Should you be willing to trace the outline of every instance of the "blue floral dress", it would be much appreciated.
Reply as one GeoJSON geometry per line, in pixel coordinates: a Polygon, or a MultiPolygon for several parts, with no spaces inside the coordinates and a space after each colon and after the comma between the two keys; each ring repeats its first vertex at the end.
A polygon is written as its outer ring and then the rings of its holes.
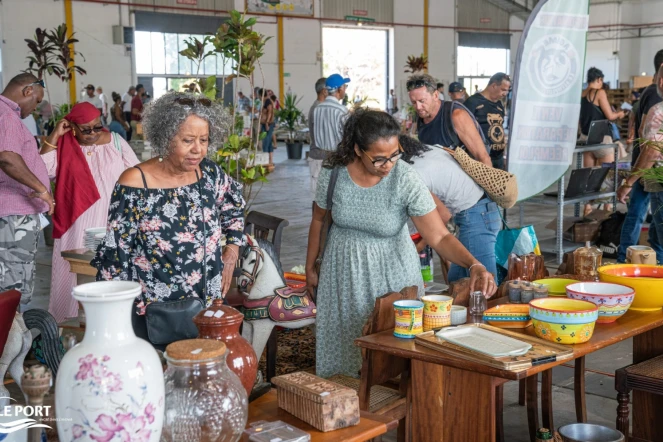
{"type": "Polygon", "coordinates": [[[181,299],[194,296],[204,296],[208,307],[214,299],[221,298],[221,281],[224,264],[222,260],[222,246],[226,244],[242,245],[244,224],[243,211],[245,205],[240,186],[211,161],[206,159],[199,165],[203,175],[198,182],[183,187],[160,189],[130,187],[119,184],[115,185],[109,209],[107,234],[91,264],[98,269],[97,280],[128,280],[140,282],[142,289],[138,307],[143,307],[151,302],[181,299]],[[203,272],[206,272],[207,288],[203,291],[203,272]]]}
{"type": "MultiPolygon", "coordinates": [[[[316,375],[324,377],[340,374],[356,377],[361,366],[360,349],[354,345],[354,339],[360,337],[365,322],[373,310],[376,298],[390,292],[398,292],[408,286],[419,286],[419,294],[423,296],[423,281],[416,247],[410,238],[406,224],[408,218],[422,216],[434,211],[436,207],[430,192],[414,169],[403,161],[398,161],[389,174],[373,187],[363,188],[354,183],[345,167],[340,169],[332,200],[332,214],[333,222],[322,262],[317,295],[316,338],[316,375]]],[[[320,208],[326,208],[326,199],[331,170],[323,168],[319,176],[315,202],[320,208]]]]}

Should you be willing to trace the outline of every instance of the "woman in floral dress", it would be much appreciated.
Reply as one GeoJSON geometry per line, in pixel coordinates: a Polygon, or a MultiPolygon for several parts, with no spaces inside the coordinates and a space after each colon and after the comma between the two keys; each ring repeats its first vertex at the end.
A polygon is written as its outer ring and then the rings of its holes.
{"type": "Polygon", "coordinates": [[[244,225],[243,210],[245,205],[239,185],[206,156],[215,150],[229,126],[229,116],[223,107],[206,99],[183,93],[168,93],[145,108],[142,118],[144,134],[158,156],[124,172],[115,186],[109,209],[107,234],[91,264],[98,269],[97,280],[131,280],[141,283],[142,293],[137,301],[137,313],[142,316],[148,303],[201,297],[208,307],[213,300],[224,297],[229,287],[242,239],[244,225]]]}
{"type": "Polygon", "coordinates": [[[353,343],[373,309],[376,298],[390,292],[397,292],[408,286],[418,286],[421,296],[423,285],[418,255],[408,233],[406,222],[410,217],[423,237],[442,257],[470,270],[470,286],[490,297],[496,289],[493,277],[446,228],[436,210],[434,199],[414,169],[400,158],[404,152],[398,141],[400,126],[389,114],[377,111],[356,110],[344,124],[343,137],[335,153],[327,161],[320,174],[310,230],[306,266],[307,282],[311,291],[317,286],[316,346],[316,374],[325,378],[338,373],[356,377],[361,366],[360,350],[353,343]],[[328,237],[320,274],[316,273],[314,264],[319,251],[319,237],[327,207],[327,193],[333,167],[339,170],[332,200],[333,225],[328,237]]]}

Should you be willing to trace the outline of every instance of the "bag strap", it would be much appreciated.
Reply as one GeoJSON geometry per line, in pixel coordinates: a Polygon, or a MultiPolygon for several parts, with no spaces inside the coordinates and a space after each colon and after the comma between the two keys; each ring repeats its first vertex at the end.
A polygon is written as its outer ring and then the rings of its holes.
{"type": "Polygon", "coordinates": [[[111,136],[114,143],[116,149],[117,149],[121,156],[122,156],[122,147],[119,140],[120,137],[119,134],[115,133],[116,132],[111,132],[111,136]]]}
{"type": "Polygon", "coordinates": [[[335,187],[338,177],[340,169],[339,167],[335,167],[331,172],[330,181],[328,187],[326,202],[326,210],[329,211],[331,210],[333,203],[333,196],[335,187]]]}

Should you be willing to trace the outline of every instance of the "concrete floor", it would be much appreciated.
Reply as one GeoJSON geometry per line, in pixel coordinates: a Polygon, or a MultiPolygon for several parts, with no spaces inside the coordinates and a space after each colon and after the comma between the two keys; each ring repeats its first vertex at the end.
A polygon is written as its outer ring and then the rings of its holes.
{"type": "MultiPolygon", "coordinates": [[[[297,265],[304,265],[312,199],[310,191],[309,172],[306,160],[288,160],[285,146],[281,142],[274,154],[276,169],[253,202],[251,209],[288,219],[290,224],[284,231],[281,255],[283,267],[286,271],[297,265]]],[[[613,377],[587,372],[586,377],[587,410],[589,422],[608,426],[614,428],[617,404],[613,377]]],[[[518,405],[518,383],[510,382],[505,385],[504,398],[504,423],[506,440],[512,442],[529,442],[526,408],[518,405]]],[[[573,390],[573,369],[564,367],[554,369],[554,423],[556,428],[562,425],[575,422],[573,390]]],[[[586,368],[613,374],[616,369],[632,363],[632,343],[628,340],[588,356],[586,360],[586,368]]],[[[37,278],[34,296],[29,308],[48,308],[52,251],[41,240],[37,260],[37,278]]],[[[525,205],[525,222],[534,226],[540,240],[551,237],[555,233],[544,228],[556,215],[554,206],[525,205]]],[[[511,226],[518,226],[519,208],[509,209],[508,218],[511,226]]],[[[546,256],[552,274],[556,269],[554,256],[546,256]]],[[[396,441],[393,433],[386,436],[385,441],[396,441]]],[[[566,215],[573,215],[573,207],[566,207],[566,215]]]]}

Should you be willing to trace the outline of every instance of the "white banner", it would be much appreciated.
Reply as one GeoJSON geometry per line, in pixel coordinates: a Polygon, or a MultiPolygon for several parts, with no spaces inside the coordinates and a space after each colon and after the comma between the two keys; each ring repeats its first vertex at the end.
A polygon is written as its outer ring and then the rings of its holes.
{"type": "Polygon", "coordinates": [[[515,78],[509,129],[509,143],[507,151],[508,170],[517,177],[520,202],[543,191],[560,178],[568,169],[573,159],[573,152],[576,142],[583,78],[589,4],[589,0],[542,0],[537,5],[528,20],[521,38],[516,59],[515,78]]]}

